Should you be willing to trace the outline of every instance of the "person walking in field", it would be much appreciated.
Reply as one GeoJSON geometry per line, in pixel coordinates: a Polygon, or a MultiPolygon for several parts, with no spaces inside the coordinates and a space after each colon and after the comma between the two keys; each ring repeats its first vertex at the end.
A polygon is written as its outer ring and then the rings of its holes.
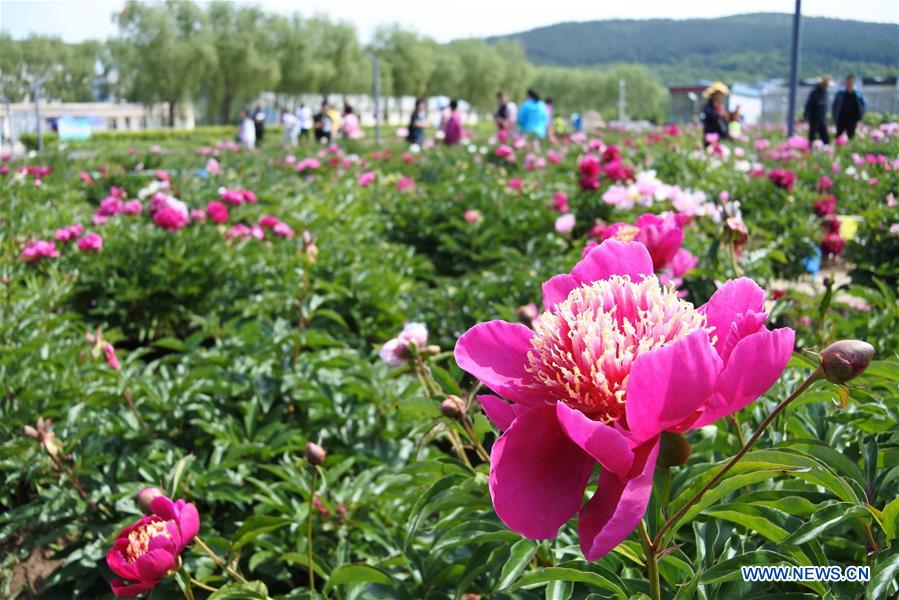
{"type": "Polygon", "coordinates": [[[264,139],[266,115],[261,106],[262,105],[257,105],[253,116],[255,131],[256,144],[261,145],[264,139]]]}
{"type": "Polygon", "coordinates": [[[728,127],[734,113],[730,113],[724,105],[724,98],[730,94],[728,86],[721,82],[715,82],[703,91],[703,96],[708,99],[701,112],[701,119],[703,127],[703,141],[705,146],[709,145],[712,139],[727,139],[729,135],[728,127]]]}
{"type": "Polygon", "coordinates": [[[517,124],[522,133],[535,136],[542,139],[547,136],[547,129],[549,121],[549,113],[545,104],[535,90],[529,89],[527,92],[527,98],[518,109],[517,124]]]}
{"type": "Polygon", "coordinates": [[[297,122],[299,130],[299,135],[305,139],[309,137],[310,131],[313,127],[313,113],[311,108],[303,103],[302,102],[296,112],[297,122]]]}
{"type": "Polygon", "coordinates": [[[352,106],[345,103],[344,108],[343,122],[341,128],[341,133],[343,137],[350,139],[358,139],[364,137],[364,133],[361,126],[358,116],[356,115],[352,106]]]}
{"type": "Polygon", "coordinates": [[[255,146],[256,137],[254,120],[250,116],[248,110],[242,110],[240,114],[240,121],[238,137],[240,143],[249,149],[253,149],[255,146]]]}
{"type": "Polygon", "coordinates": [[[820,138],[824,144],[829,144],[829,135],[827,125],[828,87],[830,85],[831,79],[829,75],[820,75],[818,83],[810,93],[806,102],[804,112],[804,118],[808,122],[809,128],[808,138],[810,142],[814,142],[816,138],[820,138]]]}
{"type": "Polygon", "coordinates": [[[458,109],[458,100],[452,99],[449,104],[449,112],[441,124],[441,129],[444,134],[443,142],[449,146],[458,144],[461,140],[463,135],[463,130],[462,119],[458,109]]]}
{"type": "Polygon", "coordinates": [[[501,90],[497,92],[497,106],[494,117],[498,132],[510,133],[514,126],[514,115],[512,115],[511,106],[505,91],[501,90]]]}
{"type": "Polygon", "coordinates": [[[427,121],[427,116],[424,98],[417,98],[413,112],[410,118],[407,138],[410,144],[415,144],[420,146],[424,141],[424,131],[427,121]]]}
{"type": "Polygon", "coordinates": [[[851,140],[854,136],[858,122],[863,118],[866,108],[866,101],[861,90],[856,88],[856,81],[854,75],[850,73],[846,76],[843,87],[835,95],[833,106],[833,117],[836,124],[836,134],[839,138],[844,132],[851,140]]]}
{"type": "Polygon", "coordinates": [[[286,107],[282,109],[281,116],[281,121],[283,132],[283,145],[287,147],[292,147],[296,146],[297,140],[297,119],[294,113],[289,110],[286,107]]]}

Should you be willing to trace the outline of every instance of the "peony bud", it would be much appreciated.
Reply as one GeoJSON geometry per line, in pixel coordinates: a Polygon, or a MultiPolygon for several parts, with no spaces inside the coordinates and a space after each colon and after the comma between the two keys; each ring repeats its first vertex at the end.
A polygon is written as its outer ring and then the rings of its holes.
{"type": "Polygon", "coordinates": [[[657,465],[664,468],[678,466],[685,464],[691,455],[691,447],[689,443],[682,434],[665,431],[661,435],[657,465]]]}
{"type": "Polygon", "coordinates": [[[870,364],[875,352],[873,346],[866,342],[859,340],[840,340],[830,345],[820,353],[821,366],[826,379],[832,383],[843,384],[853,379],[865,371],[870,364]]]}
{"type": "Polygon", "coordinates": [[[318,466],[324,463],[326,456],[326,451],[319,445],[312,442],[308,442],[305,447],[305,454],[309,463],[314,466],[318,466]]]}
{"type": "Polygon", "coordinates": [[[25,435],[29,437],[34,439],[38,439],[39,435],[38,431],[33,427],[29,425],[24,426],[24,431],[25,435]]]}
{"type": "Polygon", "coordinates": [[[164,492],[158,488],[154,487],[147,487],[139,490],[136,497],[136,502],[143,512],[147,513],[151,512],[151,504],[154,499],[161,496],[165,496],[164,492]]]}
{"type": "Polygon", "coordinates": [[[458,418],[465,413],[465,405],[462,399],[455,395],[450,395],[440,403],[440,407],[441,413],[445,416],[452,419],[458,418]]]}

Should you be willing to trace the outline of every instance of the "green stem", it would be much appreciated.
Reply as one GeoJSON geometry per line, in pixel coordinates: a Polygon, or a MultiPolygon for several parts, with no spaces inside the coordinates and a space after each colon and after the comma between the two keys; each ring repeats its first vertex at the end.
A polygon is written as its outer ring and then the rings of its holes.
{"type": "Polygon", "coordinates": [[[307,519],[307,548],[309,584],[310,593],[314,594],[315,590],[314,570],[313,533],[313,521],[314,497],[316,488],[318,469],[313,466],[309,499],[307,519]]]}
{"type": "Polygon", "coordinates": [[[195,599],[191,585],[192,579],[182,564],[181,571],[185,576],[187,580],[184,583],[183,591],[186,599],[189,600],[195,600],[195,599]]]}
{"type": "Polygon", "coordinates": [[[466,415],[464,413],[459,415],[459,421],[465,431],[467,436],[473,445],[477,453],[481,458],[483,460],[489,463],[490,459],[490,456],[475,435],[469,423],[468,423],[466,415]]]}
{"type": "Polygon", "coordinates": [[[686,514],[690,507],[700,500],[704,494],[722,479],[727,472],[737,464],[740,460],[754,445],[777,415],[804,392],[816,381],[823,378],[823,369],[819,366],[788,398],[783,401],[766,417],[740,451],[687,501],[681,508],[662,525],[652,542],[653,550],[658,550],[664,534],[686,514]]]}
{"type": "Polygon", "coordinates": [[[650,539],[648,532],[643,521],[641,521],[638,529],[644,549],[647,565],[647,571],[650,587],[650,597],[654,600],[661,600],[661,591],[658,564],[658,557],[656,547],[650,539]]]}
{"type": "Polygon", "coordinates": [[[218,588],[211,586],[193,578],[194,577],[190,577],[190,582],[194,585],[198,587],[207,591],[214,592],[218,591],[218,588]]]}
{"type": "Polygon", "coordinates": [[[241,583],[248,583],[247,579],[226,563],[198,536],[193,539],[201,549],[212,559],[214,563],[236,580],[241,583]]]}

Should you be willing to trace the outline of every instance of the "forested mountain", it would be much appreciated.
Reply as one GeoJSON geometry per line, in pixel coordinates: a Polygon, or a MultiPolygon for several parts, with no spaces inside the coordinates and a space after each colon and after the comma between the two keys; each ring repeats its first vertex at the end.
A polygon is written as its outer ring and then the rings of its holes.
{"type": "MultiPolygon", "coordinates": [[[[616,20],[562,23],[487,40],[510,39],[523,43],[528,59],[537,64],[567,66],[585,66],[624,62],[645,64],[667,84],[686,83],[702,78],[751,81],[786,76],[788,72],[792,15],[787,14],[757,13],[710,19],[672,20],[668,19],[616,20]]],[[[836,75],[850,70],[868,76],[899,74],[899,25],[810,17],[803,17],[801,34],[801,72],[804,77],[827,71],[836,75]]]]}

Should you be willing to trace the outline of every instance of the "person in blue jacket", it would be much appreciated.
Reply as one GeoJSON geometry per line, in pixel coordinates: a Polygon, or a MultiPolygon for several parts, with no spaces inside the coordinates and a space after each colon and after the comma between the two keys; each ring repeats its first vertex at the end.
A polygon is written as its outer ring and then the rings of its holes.
{"type": "Polygon", "coordinates": [[[532,89],[527,90],[527,99],[519,106],[517,121],[520,130],[526,134],[532,134],[539,138],[544,138],[547,133],[547,128],[549,120],[549,113],[545,104],[537,93],[532,89]]]}
{"type": "Polygon", "coordinates": [[[861,90],[855,87],[855,78],[853,74],[848,74],[845,79],[843,88],[838,91],[835,96],[832,109],[833,118],[836,123],[836,134],[838,138],[844,131],[850,139],[854,137],[857,124],[863,118],[866,108],[866,101],[861,90]]]}

